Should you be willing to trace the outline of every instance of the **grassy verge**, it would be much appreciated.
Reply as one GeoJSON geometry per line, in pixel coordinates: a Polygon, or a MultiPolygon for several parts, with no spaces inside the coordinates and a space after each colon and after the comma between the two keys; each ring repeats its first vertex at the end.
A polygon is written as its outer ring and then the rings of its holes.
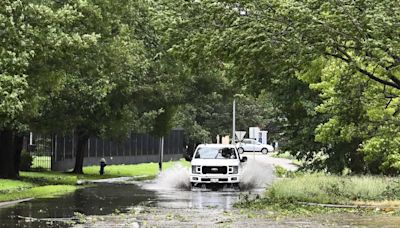
{"type": "MultiPolygon", "coordinates": [[[[75,191],[77,187],[77,180],[98,179],[126,176],[135,177],[141,177],[141,179],[147,179],[155,177],[158,173],[158,163],[143,163],[145,164],[131,165],[111,165],[106,167],[106,175],[99,175],[99,166],[85,167],[84,170],[85,175],[78,175],[70,173],[55,172],[51,171],[37,172],[20,172],[20,180],[14,180],[0,179],[0,202],[8,201],[26,198],[34,198],[51,197],[51,196],[63,194],[75,191]]],[[[165,170],[177,164],[189,167],[190,163],[183,160],[175,162],[165,162],[163,166],[165,170]]]]}
{"type": "MultiPolygon", "coordinates": [[[[153,178],[158,174],[159,170],[158,163],[142,163],[144,164],[130,165],[110,165],[105,167],[105,173],[104,177],[118,177],[125,176],[153,178]]],[[[101,177],[99,174],[99,167],[97,166],[84,167],[84,172],[88,178],[101,177]]],[[[188,167],[190,166],[190,163],[184,160],[178,161],[172,161],[163,163],[163,169],[167,169],[175,165],[180,165],[188,167]]]]}
{"type": "Polygon", "coordinates": [[[38,198],[51,197],[68,193],[75,191],[77,188],[76,184],[78,179],[76,175],[57,172],[45,171],[47,172],[20,172],[20,180],[14,180],[0,179],[0,202],[9,201],[27,198],[38,198]]]}
{"type": "Polygon", "coordinates": [[[66,194],[72,192],[76,190],[77,186],[69,185],[47,185],[45,186],[41,186],[33,187],[31,188],[18,191],[10,192],[6,194],[0,194],[0,202],[6,201],[10,201],[15,200],[27,198],[43,198],[54,197],[60,195],[66,194]]]}
{"type": "Polygon", "coordinates": [[[30,188],[34,186],[34,184],[27,182],[23,181],[15,180],[0,179],[0,193],[2,193],[10,191],[16,191],[22,189],[30,188]]]}
{"type": "Polygon", "coordinates": [[[400,179],[396,178],[369,176],[338,176],[319,173],[320,174],[307,174],[299,175],[289,178],[284,178],[277,181],[270,186],[263,198],[252,200],[245,199],[235,205],[240,208],[257,209],[264,209],[284,212],[291,212],[291,214],[304,214],[316,212],[337,211],[366,211],[370,210],[379,211],[386,211],[393,213],[400,214],[400,179]],[[358,208],[352,208],[344,209],[343,207],[335,208],[326,208],[320,204],[349,205],[358,206],[362,205],[366,209],[358,208]],[[317,203],[317,206],[310,206],[309,203],[317,203]]]}
{"type": "Polygon", "coordinates": [[[46,169],[50,170],[51,166],[51,157],[49,156],[33,156],[32,164],[31,168],[34,169],[46,169]]]}

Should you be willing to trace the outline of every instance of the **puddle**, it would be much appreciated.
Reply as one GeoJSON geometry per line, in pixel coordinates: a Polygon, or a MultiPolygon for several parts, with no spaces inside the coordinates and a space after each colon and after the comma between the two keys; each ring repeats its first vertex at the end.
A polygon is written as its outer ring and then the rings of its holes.
{"type": "Polygon", "coordinates": [[[69,218],[73,217],[75,212],[78,212],[85,215],[104,215],[113,213],[117,210],[124,212],[128,208],[143,202],[151,201],[155,199],[154,192],[150,191],[144,190],[136,185],[116,184],[102,184],[92,187],[79,189],[73,193],[58,198],[38,199],[23,203],[10,207],[0,209],[0,227],[49,227],[49,226],[66,227],[69,225],[62,222],[56,222],[50,225],[48,221],[26,221],[25,217],[28,218],[69,218]]]}

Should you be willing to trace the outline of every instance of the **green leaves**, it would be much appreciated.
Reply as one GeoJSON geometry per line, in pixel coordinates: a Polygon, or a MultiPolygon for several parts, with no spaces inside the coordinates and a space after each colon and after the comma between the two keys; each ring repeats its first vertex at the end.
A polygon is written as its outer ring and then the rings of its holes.
{"type": "Polygon", "coordinates": [[[28,85],[26,80],[26,76],[8,75],[0,74],[0,115],[1,123],[0,128],[13,127],[19,127],[13,120],[21,118],[21,114],[24,110],[27,101],[26,98],[26,92],[28,85]]]}

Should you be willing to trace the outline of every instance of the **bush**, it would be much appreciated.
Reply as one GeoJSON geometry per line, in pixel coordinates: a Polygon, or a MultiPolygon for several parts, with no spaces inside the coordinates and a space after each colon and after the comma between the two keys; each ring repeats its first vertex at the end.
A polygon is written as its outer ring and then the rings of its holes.
{"type": "Polygon", "coordinates": [[[287,171],[286,169],[281,166],[277,165],[275,167],[275,173],[277,177],[286,177],[287,171]]]}
{"type": "Polygon", "coordinates": [[[23,150],[21,153],[20,168],[21,171],[29,171],[32,165],[33,158],[27,151],[23,150]]]}

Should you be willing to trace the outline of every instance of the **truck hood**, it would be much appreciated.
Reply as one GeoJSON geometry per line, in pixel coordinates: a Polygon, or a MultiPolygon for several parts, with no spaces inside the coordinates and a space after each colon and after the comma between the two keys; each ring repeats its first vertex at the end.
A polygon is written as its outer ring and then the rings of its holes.
{"type": "Polygon", "coordinates": [[[193,159],[191,162],[192,165],[207,166],[238,166],[240,165],[240,161],[237,159],[193,159]]]}

